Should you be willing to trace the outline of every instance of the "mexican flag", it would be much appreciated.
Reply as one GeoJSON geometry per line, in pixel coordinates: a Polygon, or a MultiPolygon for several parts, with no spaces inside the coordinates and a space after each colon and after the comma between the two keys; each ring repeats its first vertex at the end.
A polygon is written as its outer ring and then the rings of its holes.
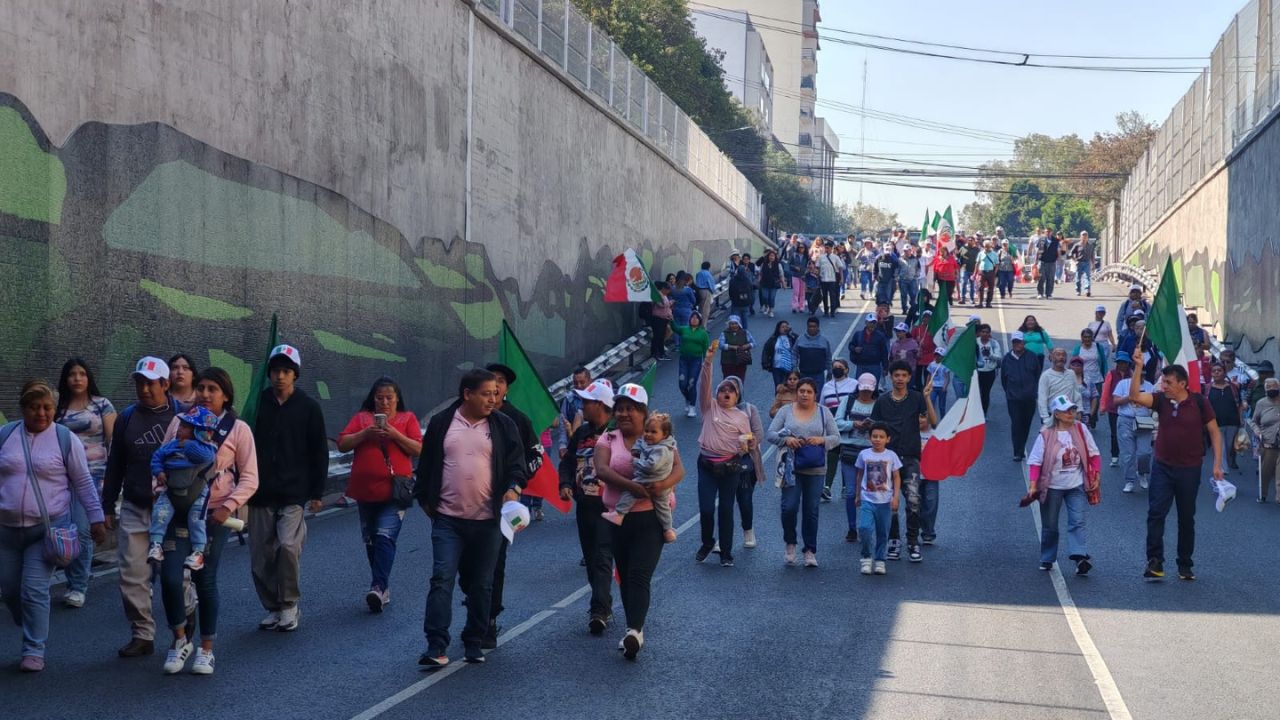
{"type": "Polygon", "coordinates": [[[946,347],[946,331],[949,326],[949,299],[946,293],[940,293],[934,304],[927,329],[928,333],[934,340],[935,347],[946,347]]]}
{"type": "Polygon", "coordinates": [[[268,332],[268,340],[262,363],[254,372],[248,395],[242,401],[240,413],[240,419],[251,427],[255,427],[259,408],[260,397],[264,389],[270,386],[267,369],[271,351],[279,344],[278,329],[278,315],[273,312],[268,332]]]}
{"type": "MultiPolygon", "coordinates": [[[[530,419],[536,436],[541,436],[542,432],[552,425],[559,413],[558,407],[505,319],[502,324],[499,346],[499,362],[511,368],[515,373],[517,381],[509,386],[507,399],[530,419]]],[[[572,504],[559,498],[559,480],[555,465],[543,449],[542,459],[530,478],[523,494],[542,498],[563,513],[568,513],[572,504]]]]}
{"type": "Polygon", "coordinates": [[[945,212],[940,216],[940,220],[935,220],[937,236],[937,241],[940,247],[944,245],[951,247],[954,241],[954,225],[952,212],[952,208],[948,206],[945,212]]]}
{"type": "Polygon", "coordinates": [[[920,248],[926,247],[927,243],[927,237],[930,230],[929,223],[930,225],[930,215],[928,210],[926,209],[920,231],[919,244],[920,248]]]}
{"type": "Polygon", "coordinates": [[[970,391],[964,401],[954,405],[941,420],[932,437],[923,448],[921,460],[921,474],[923,478],[936,481],[963,476],[980,455],[985,441],[985,417],[978,388],[976,326],[971,324],[956,336],[942,363],[956,376],[969,379],[970,391]]]}
{"type": "Polygon", "coordinates": [[[1189,334],[1189,326],[1185,311],[1181,303],[1179,288],[1171,257],[1166,263],[1158,289],[1147,318],[1146,331],[1155,347],[1164,357],[1167,364],[1178,364],[1187,369],[1189,378],[1188,391],[1196,394],[1201,391],[1200,373],[1193,368],[1198,356],[1189,334]]]}
{"type": "Polygon", "coordinates": [[[624,253],[614,258],[611,271],[606,283],[604,299],[607,302],[654,302],[661,303],[660,295],[650,280],[649,274],[634,249],[627,248],[624,253]]]}

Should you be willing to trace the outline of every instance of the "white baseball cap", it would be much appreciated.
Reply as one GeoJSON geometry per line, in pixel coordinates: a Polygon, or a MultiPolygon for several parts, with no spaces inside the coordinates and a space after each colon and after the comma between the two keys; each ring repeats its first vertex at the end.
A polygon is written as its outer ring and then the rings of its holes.
{"type": "Polygon", "coordinates": [[[1020,331],[1014,331],[1010,336],[1010,341],[1013,342],[1017,341],[1021,342],[1025,342],[1024,333],[1020,331]]]}
{"type": "Polygon", "coordinates": [[[166,362],[154,356],[145,356],[136,363],[132,376],[141,376],[149,380],[157,380],[161,379],[168,380],[170,376],[170,369],[166,362]]]}
{"type": "Polygon", "coordinates": [[[876,378],[870,373],[863,373],[857,377],[857,386],[858,390],[875,390],[877,385],[876,378]]]}
{"type": "Polygon", "coordinates": [[[1051,408],[1053,412],[1062,412],[1077,408],[1079,406],[1065,395],[1058,395],[1051,402],[1051,408]]]}
{"type": "Polygon", "coordinates": [[[509,543],[513,543],[515,534],[529,525],[530,519],[530,513],[528,508],[518,501],[506,501],[501,508],[501,515],[500,530],[503,536],[509,543]]]}
{"type": "Polygon", "coordinates": [[[968,316],[968,323],[974,323],[981,322],[981,317],[977,314],[968,316]]]}
{"type": "Polygon", "coordinates": [[[601,402],[607,407],[612,408],[614,405],[614,396],[615,392],[611,382],[607,379],[601,378],[593,381],[584,389],[574,389],[573,392],[579,397],[585,400],[589,400],[601,402]]]}
{"type": "Polygon", "coordinates": [[[1129,289],[1131,293],[1133,290],[1142,291],[1143,289],[1142,285],[1138,283],[1132,283],[1129,289]]]}
{"type": "Polygon", "coordinates": [[[875,322],[877,319],[875,313],[867,313],[865,316],[865,320],[868,322],[875,322]]]}
{"type": "Polygon", "coordinates": [[[639,404],[647,406],[649,402],[648,394],[644,387],[635,383],[626,383],[618,388],[615,395],[615,401],[620,398],[627,398],[639,404]]]}
{"type": "Polygon", "coordinates": [[[1095,312],[1101,312],[1105,313],[1106,309],[1104,305],[1097,305],[1095,308],[1095,312]]]}
{"type": "Polygon", "coordinates": [[[278,356],[283,356],[295,364],[300,370],[302,364],[299,351],[293,346],[286,344],[281,344],[274,347],[269,354],[268,362],[278,356]]]}
{"type": "Polygon", "coordinates": [[[905,322],[901,322],[894,326],[895,331],[907,333],[911,331],[909,327],[905,322]]]}

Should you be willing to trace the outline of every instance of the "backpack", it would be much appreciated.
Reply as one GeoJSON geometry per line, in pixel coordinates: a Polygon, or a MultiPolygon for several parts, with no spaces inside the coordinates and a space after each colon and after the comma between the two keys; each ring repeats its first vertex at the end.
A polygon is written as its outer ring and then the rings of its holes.
{"type": "Polygon", "coordinates": [[[762,351],[761,364],[761,368],[765,370],[773,370],[774,366],[774,357],[777,340],[779,336],[775,335],[767,339],[762,351]]]}
{"type": "Polygon", "coordinates": [[[751,305],[753,290],[750,278],[740,274],[735,274],[729,285],[729,293],[731,305],[738,307],[746,307],[751,305]]]}
{"type": "MultiPolygon", "coordinates": [[[[71,443],[72,433],[66,426],[56,423],[54,423],[64,466],[68,468],[70,463],[71,443]]],[[[0,448],[4,445],[23,421],[13,421],[0,427],[0,448]]]]}

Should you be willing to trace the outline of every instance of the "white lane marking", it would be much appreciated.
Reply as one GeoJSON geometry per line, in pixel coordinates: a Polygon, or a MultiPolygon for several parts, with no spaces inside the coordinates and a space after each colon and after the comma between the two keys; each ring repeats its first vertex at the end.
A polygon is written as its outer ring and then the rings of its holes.
{"type": "MultiPolygon", "coordinates": [[[[1106,663],[1091,636],[1067,586],[1059,565],[1055,562],[1050,573],[1055,592],[1071,633],[1087,664],[1109,715],[1112,720],[1132,720],[1132,716],[1106,663]]],[[[1039,513],[1034,504],[1027,509],[1032,513],[1037,540],[1042,534],[1042,522],[1039,513]]],[[[1026,488],[1030,488],[1027,464],[1019,462],[1019,469],[1026,488]]],[[[1002,334],[1008,333],[1002,309],[999,313],[1002,334]]]]}
{"type": "MultiPolygon", "coordinates": [[[[353,717],[352,720],[371,720],[425,691],[455,673],[465,668],[468,664],[461,662],[455,662],[440,670],[432,671],[431,675],[405,688],[353,717]]],[[[555,615],[557,611],[565,609],[589,593],[590,585],[584,585],[544,610],[538,612],[523,622],[503,633],[497,640],[500,647],[555,615]]],[[[678,536],[694,526],[699,520],[699,515],[696,513],[675,529],[678,536]]]]}

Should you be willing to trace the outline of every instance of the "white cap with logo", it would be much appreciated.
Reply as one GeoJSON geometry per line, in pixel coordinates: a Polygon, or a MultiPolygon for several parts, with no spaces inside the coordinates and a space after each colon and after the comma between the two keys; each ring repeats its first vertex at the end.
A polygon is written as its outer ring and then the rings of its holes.
{"type": "Polygon", "coordinates": [[[300,368],[302,364],[299,351],[293,346],[286,344],[281,344],[274,347],[269,354],[268,362],[276,357],[283,356],[292,362],[300,368]]]}
{"type": "Polygon", "coordinates": [[[618,388],[615,397],[615,401],[620,398],[626,398],[646,407],[649,403],[648,393],[644,387],[635,383],[626,383],[618,388]]]}
{"type": "Polygon", "coordinates": [[[168,380],[170,376],[170,370],[166,362],[154,356],[145,356],[136,363],[132,376],[140,376],[150,380],[157,380],[161,379],[168,380]]]}
{"type": "Polygon", "coordinates": [[[1064,395],[1058,395],[1051,402],[1051,410],[1054,412],[1062,412],[1077,408],[1078,404],[1072,401],[1071,399],[1064,395]]]}
{"type": "Polygon", "coordinates": [[[615,393],[612,384],[608,379],[601,378],[593,381],[584,389],[574,389],[573,392],[582,399],[601,402],[607,407],[612,408],[614,405],[614,397],[615,393]]]}

